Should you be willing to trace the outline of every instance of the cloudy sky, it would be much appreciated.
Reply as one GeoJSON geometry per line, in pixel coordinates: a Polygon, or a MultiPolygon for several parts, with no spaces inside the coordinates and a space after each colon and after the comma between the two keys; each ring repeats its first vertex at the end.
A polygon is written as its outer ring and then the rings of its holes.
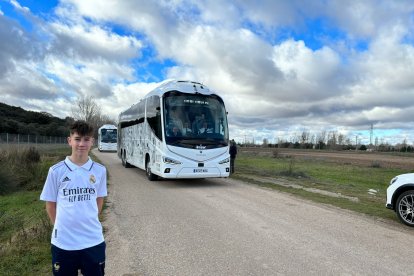
{"type": "Polygon", "coordinates": [[[101,107],[102,112],[114,118],[164,80],[170,78],[200,81],[223,96],[229,116],[230,137],[240,141],[253,140],[260,142],[265,138],[272,142],[278,139],[288,140],[306,130],[314,134],[333,131],[344,134],[354,141],[357,136],[362,142],[369,143],[371,124],[379,141],[397,143],[406,139],[411,145],[414,141],[414,2],[410,0],[312,0],[235,0],[231,1],[213,0],[87,0],[38,1],[34,0],[0,0],[0,102],[30,110],[47,112],[59,117],[71,116],[72,105],[80,95],[93,96],[101,107]]]}

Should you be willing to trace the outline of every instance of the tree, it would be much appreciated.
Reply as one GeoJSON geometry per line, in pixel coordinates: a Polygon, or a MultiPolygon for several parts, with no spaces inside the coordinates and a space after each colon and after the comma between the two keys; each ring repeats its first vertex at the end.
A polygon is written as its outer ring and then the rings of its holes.
{"type": "Polygon", "coordinates": [[[316,147],[319,149],[323,149],[324,147],[325,142],[326,138],[326,131],[324,130],[322,131],[318,134],[318,135],[316,139],[317,141],[318,146],[316,147]]]}
{"type": "Polygon", "coordinates": [[[338,144],[341,146],[343,146],[346,138],[343,134],[339,133],[338,136],[338,144]]]}
{"type": "Polygon", "coordinates": [[[73,117],[77,120],[83,120],[87,122],[94,127],[95,131],[95,137],[97,137],[98,129],[104,124],[112,124],[116,125],[115,121],[106,115],[102,115],[100,111],[99,107],[95,100],[92,96],[80,96],[77,100],[74,107],[72,107],[72,111],[73,117]]]}
{"type": "Polygon", "coordinates": [[[310,135],[310,132],[309,131],[304,129],[302,132],[301,136],[300,137],[300,142],[302,146],[302,148],[306,148],[306,144],[308,143],[310,135]]]}
{"type": "Polygon", "coordinates": [[[83,120],[91,124],[93,123],[94,118],[98,117],[100,116],[100,112],[94,98],[91,96],[85,96],[81,95],[77,100],[74,107],[72,107],[72,113],[73,117],[77,120],[83,120]]]}

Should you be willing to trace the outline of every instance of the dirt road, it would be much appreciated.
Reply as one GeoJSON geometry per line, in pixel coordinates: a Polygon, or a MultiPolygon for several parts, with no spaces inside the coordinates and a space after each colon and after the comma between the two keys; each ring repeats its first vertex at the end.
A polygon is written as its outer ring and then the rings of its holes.
{"type": "Polygon", "coordinates": [[[155,182],[148,182],[144,172],[136,168],[129,169],[123,168],[115,153],[95,153],[107,167],[110,174],[108,204],[104,223],[107,246],[107,275],[330,275],[405,275],[414,273],[414,265],[412,258],[414,239],[414,230],[398,223],[387,223],[336,208],[312,203],[285,194],[246,184],[231,179],[195,180],[166,180],[155,182]]]}

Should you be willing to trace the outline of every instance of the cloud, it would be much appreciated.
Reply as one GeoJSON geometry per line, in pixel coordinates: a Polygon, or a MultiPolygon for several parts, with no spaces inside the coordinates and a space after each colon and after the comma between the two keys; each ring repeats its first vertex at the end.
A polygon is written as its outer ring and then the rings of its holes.
{"type": "Polygon", "coordinates": [[[353,0],[351,1],[332,1],[328,2],[325,12],[333,21],[337,22],[338,26],[346,32],[351,37],[357,37],[374,38],[380,36],[384,30],[394,26],[402,24],[406,26],[408,30],[412,28],[412,13],[414,9],[414,3],[409,0],[393,1],[379,0],[381,1],[373,0],[363,1],[353,0]]]}
{"type": "Polygon", "coordinates": [[[114,34],[110,29],[85,20],[82,16],[74,15],[72,10],[58,8],[55,16],[46,21],[30,13],[30,9],[21,6],[16,2],[12,3],[34,27],[30,29],[37,31],[27,31],[18,23],[0,15],[0,39],[9,43],[0,43],[0,82],[2,95],[7,98],[9,103],[40,111],[45,109],[44,105],[40,104],[41,100],[45,101],[49,99],[66,101],[66,107],[56,113],[70,115],[70,107],[67,101],[73,101],[79,94],[86,95],[92,95],[97,98],[103,98],[112,95],[113,83],[133,81],[135,73],[131,66],[131,61],[141,57],[142,42],[134,36],[114,34]]]}
{"type": "Polygon", "coordinates": [[[135,102],[164,78],[175,78],[201,81],[224,97],[229,116],[231,135],[241,136],[248,132],[257,138],[280,134],[280,130],[293,131],[304,129],[341,129],[350,133],[354,130],[365,129],[372,123],[385,128],[407,128],[413,114],[411,104],[414,100],[414,53],[412,32],[414,4],[409,0],[393,1],[315,1],[307,2],[296,0],[290,1],[254,0],[212,1],[179,0],[171,1],[100,1],[62,0],[48,16],[36,15],[16,1],[11,2],[17,11],[33,25],[33,31],[4,14],[0,16],[0,39],[10,43],[0,43],[0,94],[10,102],[42,109],[41,102],[50,103],[50,98],[56,102],[59,115],[71,110],[62,103],[74,101],[79,94],[94,96],[101,105],[103,112],[114,116],[135,102]],[[150,66],[158,62],[163,65],[155,77],[150,66]]]}
{"type": "Polygon", "coordinates": [[[13,71],[17,62],[35,57],[36,57],[40,54],[37,50],[36,43],[31,43],[31,36],[15,22],[9,19],[2,15],[0,15],[0,36],[2,43],[0,43],[0,77],[4,76],[8,72],[13,71]]]}
{"type": "Polygon", "coordinates": [[[96,59],[102,59],[119,63],[123,61],[125,62],[140,56],[140,52],[139,51],[142,46],[142,42],[131,36],[120,36],[102,28],[100,26],[75,24],[70,25],[59,22],[55,22],[50,25],[51,32],[55,38],[51,41],[50,52],[59,55],[65,54],[69,58],[73,57],[85,60],[96,59]]]}

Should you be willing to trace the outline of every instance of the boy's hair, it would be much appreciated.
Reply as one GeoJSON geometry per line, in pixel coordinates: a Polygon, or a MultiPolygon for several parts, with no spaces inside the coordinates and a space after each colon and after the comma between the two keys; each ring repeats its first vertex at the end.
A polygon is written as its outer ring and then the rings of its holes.
{"type": "Polygon", "coordinates": [[[92,126],[85,121],[79,120],[80,121],[75,121],[70,127],[70,135],[74,134],[75,133],[79,134],[81,136],[93,136],[94,130],[93,126],[92,126]]]}

